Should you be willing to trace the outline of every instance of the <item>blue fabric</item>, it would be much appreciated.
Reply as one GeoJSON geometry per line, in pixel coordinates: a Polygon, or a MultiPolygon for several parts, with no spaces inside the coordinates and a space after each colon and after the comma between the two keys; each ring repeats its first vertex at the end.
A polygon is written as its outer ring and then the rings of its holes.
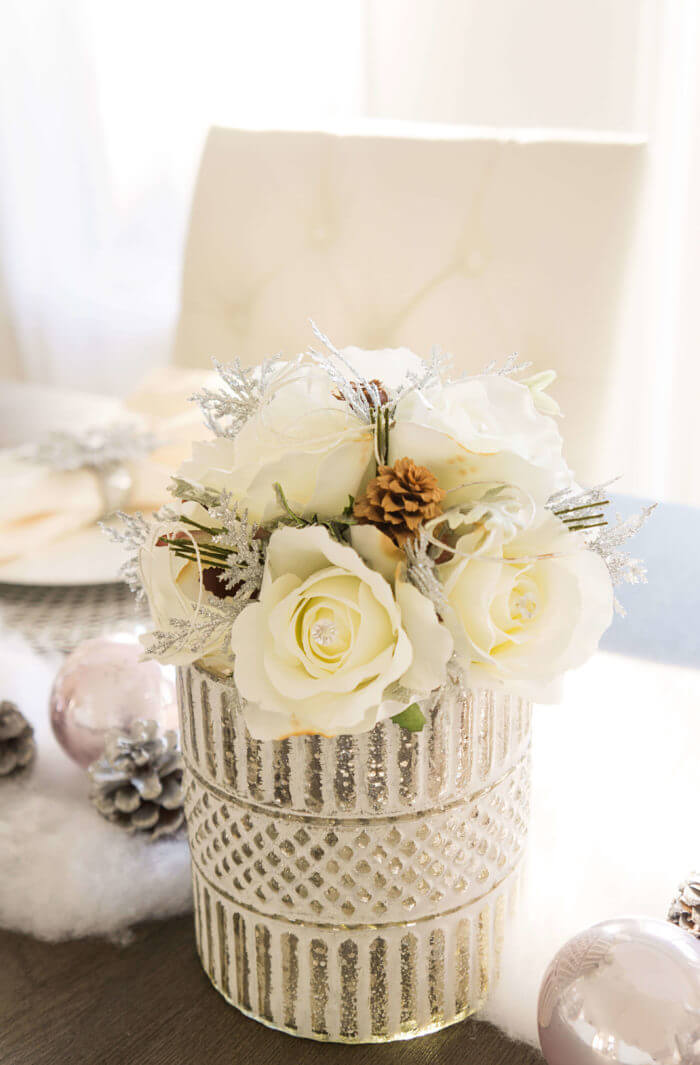
{"type": "MultiPolygon", "coordinates": [[[[644,528],[622,548],[645,561],[648,569],[648,584],[622,585],[616,590],[618,598],[627,611],[627,617],[617,617],[601,642],[602,649],[659,661],[700,668],[700,509],[676,504],[659,504],[644,528]]],[[[612,497],[611,516],[617,511],[625,518],[652,501],[627,496],[612,497]]]]}

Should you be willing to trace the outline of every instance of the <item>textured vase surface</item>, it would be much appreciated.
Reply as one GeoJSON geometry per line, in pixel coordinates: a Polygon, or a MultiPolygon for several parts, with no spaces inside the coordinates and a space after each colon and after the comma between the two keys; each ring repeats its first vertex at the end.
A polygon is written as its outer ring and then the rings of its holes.
{"type": "Polygon", "coordinates": [[[408,733],[390,720],[359,736],[301,736],[274,742],[254,741],[246,731],[234,686],[195,666],[178,669],[178,693],[187,783],[185,806],[192,859],[196,936],[201,961],[214,986],[231,1004],[265,1024],[299,1036],[342,1042],[380,1042],[425,1034],[453,1023],[481,1008],[498,977],[502,940],[515,896],[528,825],[531,706],[525,699],[475,689],[436,702],[421,733],[408,733]]]}

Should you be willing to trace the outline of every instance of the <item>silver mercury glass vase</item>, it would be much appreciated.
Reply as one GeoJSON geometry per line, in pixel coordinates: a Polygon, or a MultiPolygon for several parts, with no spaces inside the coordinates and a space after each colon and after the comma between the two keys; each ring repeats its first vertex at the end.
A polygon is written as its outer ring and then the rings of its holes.
{"type": "Polygon", "coordinates": [[[422,733],[409,733],[388,720],[363,735],[328,738],[314,735],[269,742],[252,740],[244,724],[235,687],[194,665],[177,670],[186,786],[185,808],[192,859],[196,937],[201,962],[215,988],[235,1007],[264,1024],[298,1036],[341,1042],[381,1042],[421,1035],[448,1026],[480,1009],[497,979],[505,924],[514,901],[528,825],[531,707],[528,701],[480,689],[436,701],[422,733]]]}

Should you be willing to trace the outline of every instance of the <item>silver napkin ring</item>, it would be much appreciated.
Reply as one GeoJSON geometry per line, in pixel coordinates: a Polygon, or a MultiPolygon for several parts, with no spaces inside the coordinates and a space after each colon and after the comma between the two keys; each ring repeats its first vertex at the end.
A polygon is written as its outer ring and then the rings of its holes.
{"type": "Polygon", "coordinates": [[[125,508],[129,499],[133,485],[133,477],[127,466],[122,464],[106,467],[93,467],[93,471],[97,478],[102,500],[101,518],[108,517],[117,511],[125,508]]]}

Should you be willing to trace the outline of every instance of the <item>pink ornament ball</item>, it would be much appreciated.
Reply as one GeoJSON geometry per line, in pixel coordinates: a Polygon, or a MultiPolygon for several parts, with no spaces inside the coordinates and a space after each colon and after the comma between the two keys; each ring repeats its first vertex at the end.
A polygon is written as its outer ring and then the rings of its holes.
{"type": "Polygon", "coordinates": [[[538,1003],[539,1040],[548,1065],[700,1065],[700,940],[666,921],[643,917],[623,917],[600,923],[574,937],[563,946],[549,966],[542,983],[538,1003]]]}
{"type": "Polygon", "coordinates": [[[142,661],[143,649],[133,636],[120,636],[87,640],[67,657],[56,676],[50,698],[50,718],[55,737],[68,756],[80,766],[86,767],[102,754],[105,732],[112,727],[127,728],[136,719],[153,719],[164,729],[178,729],[178,721],[174,668],[151,661],[142,661]]]}

